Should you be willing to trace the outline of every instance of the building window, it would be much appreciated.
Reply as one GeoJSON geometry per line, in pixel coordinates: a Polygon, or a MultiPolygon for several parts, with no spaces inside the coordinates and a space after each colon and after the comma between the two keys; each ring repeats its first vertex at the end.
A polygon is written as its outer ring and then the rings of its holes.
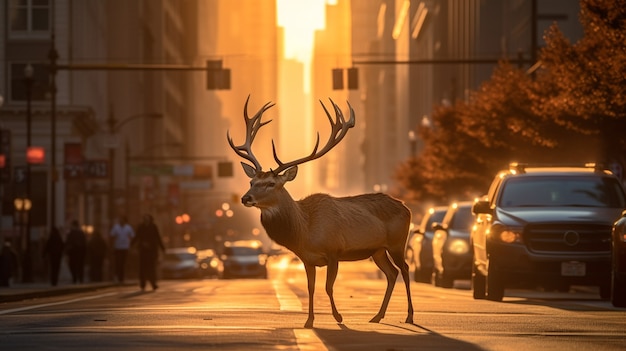
{"type": "Polygon", "coordinates": [[[50,12],[51,7],[50,0],[9,0],[9,29],[12,34],[23,34],[27,33],[32,34],[39,34],[48,33],[50,28],[50,12]]]}
{"type": "MultiPolygon", "coordinates": [[[[10,66],[10,79],[11,83],[10,92],[11,101],[18,102],[25,102],[27,99],[27,82],[25,76],[26,63],[12,63],[10,66]]],[[[49,70],[47,65],[43,64],[31,64],[33,68],[31,99],[33,102],[46,100],[49,90],[49,70]]]]}

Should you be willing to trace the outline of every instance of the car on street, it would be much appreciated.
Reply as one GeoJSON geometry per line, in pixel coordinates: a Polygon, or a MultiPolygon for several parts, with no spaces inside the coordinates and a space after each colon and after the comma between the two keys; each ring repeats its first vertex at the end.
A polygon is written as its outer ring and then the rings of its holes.
{"type": "Polygon", "coordinates": [[[215,250],[211,249],[203,249],[198,251],[196,253],[200,271],[200,275],[203,277],[209,277],[218,278],[222,276],[223,270],[223,264],[215,250]]]}
{"type": "Polygon", "coordinates": [[[261,278],[268,278],[267,262],[268,256],[264,251],[262,242],[258,240],[238,240],[225,242],[220,258],[223,263],[222,279],[254,277],[261,278]]]}
{"type": "Polygon", "coordinates": [[[178,248],[167,248],[160,265],[161,269],[161,277],[164,279],[189,279],[200,278],[201,274],[196,252],[198,251],[193,247],[182,247],[178,248]]]}
{"type": "Polygon", "coordinates": [[[434,281],[435,286],[447,288],[452,288],[455,280],[468,280],[471,278],[472,264],[472,255],[469,242],[470,234],[473,223],[473,215],[471,211],[474,201],[463,201],[453,203],[449,206],[442,221],[433,223],[434,235],[432,241],[432,248],[434,267],[434,281]]]}
{"type": "Polygon", "coordinates": [[[612,251],[611,302],[616,307],[626,307],[626,210],[622,212],[621,217],[615,222],[612,231],[612,251]]]}
{"type": "Polygon", "coordinates": [[[407,243],[406,255],[406,259],[410,269],[414,271],[414,281],[430,284],[432,279],[434,266],[433,261],[432,240],[434,235],[434,231],[432,225],[435,222],[440,222],[443,218],[449,206],[437,206],[429,208],[423,216],[419,226],[412,233],[407,243]]]}
{"type": "Polygon", "coordinates": [[[471,234],[471,241],[474,255],[473,264],[472,286],[474,298],[501,301],[506,288],[516,287],[525,288],[541,287],[548,291],[569,291],[571,285],[598,286],[601,298],[609,298],[611,277],[611,231],[614,223],[626,206],[626,196],[621,183],[612,173],[600,165],[590,164],[579,166],[553,166],[522,164],[515,163],[495,176],[486,196],[474,204],[472,210],[476,217],[471,234]]]}

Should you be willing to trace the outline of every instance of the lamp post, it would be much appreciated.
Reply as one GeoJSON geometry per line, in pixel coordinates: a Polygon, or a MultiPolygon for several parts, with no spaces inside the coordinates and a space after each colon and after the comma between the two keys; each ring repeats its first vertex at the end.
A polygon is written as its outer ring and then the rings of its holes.
{"type": "Polygon", "coordinates": [[[29,220],[29,212],[32,206],[32,202],[29,198],[23,197],[25,198],[14,198],[14,206],[16,213],[16,220],[18,223],[20,235],[22,243],[21,248],[25,248],[24,251],[22,267],[22,278],[23,282],[32,282],[32,268],[30,258],[30,238],[27,231],[24,231],[25,225],[29,220]]]}
{"type": "Polygon", "coordinates": [[[159,119],[163,118],[163,115],[159,113],[142,113],[130,116],[119,122],[115,117],[112,106],[111,108],[107,122],[111,140],[109,147],[109,161],[110,165],[109,170],[110,170],[108,207],[109,207],[109,225],[112,226],[114,218],[115,181],[114,183],[115,176],[114,171],[115,155],[115,149],[118,147],[117,134],[121,128],[129,122],[141,118],[148,118],[159,119]]]}
{"type": "MultiPolygon", "coordinates": [[[[32,145],[31,135],[32,126],[31,128],[32,118],[31,106],[33,79],[33,68],[31,64],[27,64],[24,70],[24,73],[26,89],[26,95],[27,105],[26,103],[27,136],[26,141],[27,145],[26,149],[28,153],[32,145]]],[[[25,246],[25,250],[23,258],[23,274],[22,278],[23,282],[32,282],[32,268],[31,251],[30,228],[30,218],[27,214],[25,217],[25,233],[26,239],[25,246]]],[[[26,175],[26,200],[28,200],[28,208],[26,211],[30,210],[31,203],[29,199],[31,192],[31,164],[27,154],[26,175]]]]}

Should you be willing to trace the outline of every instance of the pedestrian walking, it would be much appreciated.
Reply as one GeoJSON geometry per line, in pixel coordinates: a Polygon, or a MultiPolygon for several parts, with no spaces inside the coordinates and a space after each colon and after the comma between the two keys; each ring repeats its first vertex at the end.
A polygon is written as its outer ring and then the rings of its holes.
{"type": "Polygon", "coordinates": [[[86,235],[80,227],[78,221],[74,220],[71,223],[71,227],[66,240],[66,251],[68,258],[68,262],[73,283],[82,283],[84,280],[84,272],[86,249],[86,235]]]}
{"type": "Polygon", "coordinates": [[[97,230],[93,232],[92,236],[89,241],[87,250],[90,270],[89,269],[90,281],[93,282],[101,282],[103,279],[103,267],[108,245],[101,232],[97,230]]]}
{"type": "Polygon", "coordinates": [[[135,235],[133,228],[129,225],[125,216],[121,216],[118,223],[113,226],[110,232],[110,236],[113,242],[115,269],[118,284],[123,284],[125,276],[125,268],[126,260],[131,243],[135,235]]]}
{"type": "Polygon", "coordinates": [[[18,258],[17,254],[11,245],[11,241],[9,239],[5,239],[4,243],[0,251],[0,287],[10,287],[11,278],[17,276],[18,268],[18,258]]]}
{"type": "Polygon", "coordinates": [[[43,256],[47,259],[49,268],[49,281],[52,286],[56,286],[58,282],[59,275],[65,244],[58,228],[53,227],[43,249],[43,256]]]}
{"type": "Polygon", "coordinates": [[[149,214],[143,215],[143,221],[138,227],[136,236],[132,243],[134,247],[138,247],[139,259],[139,277],[141,291],[145,290],[146,284],[148,281],[154,291],[158,288],[157,281],[157,267],[159,252],[164,253],[165,249],[158,228],[154,222],[153,217],[149,214]]]}

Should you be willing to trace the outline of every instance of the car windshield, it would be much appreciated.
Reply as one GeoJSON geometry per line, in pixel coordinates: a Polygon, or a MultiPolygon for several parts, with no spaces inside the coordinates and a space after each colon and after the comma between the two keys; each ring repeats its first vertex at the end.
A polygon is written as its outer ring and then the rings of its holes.
{"type": "Polygon", "coordinates": [[[224,254],[227,255],[232,256],[230,255],[239,256],[246,256],[257,255],[261,253],[259,248],[249,247],[225,247],[224,250],[224,254]]]}
{"type": "Polygon", "coordinates": [[[426,216],[423,220],[420,226],[420,231],[423,233],[432,231],[432,223],[437,222],[441,222],[445,216],[446,212],[445,210],[437,210],[439,211],[434,211],[433,213],[426,216]]]}
{"type": "Polygon", "coordinates": [[[187,253],[167,253],[164,257],[165,260],[170,261],[184,261],[195,260],[196,258],[195,254],[187,253]]]}
{"type": "Polygon", "coordinates": [[[452,228],[457,229],[470,230],[473,224],[474,217],[471,211],[471,207],[467,206],[463,206],[458,208],[449,226],[452,228]]]}
{"type": "Polygon", "coordinates": [[[625,208],[624,194],[617,180],[612,178],[604,177],[581,176],[573,177],[527,177],[511,178],[506,182],[500,195],[499,206],[504,208],[509,207],[594,207],[625,208]]]}

